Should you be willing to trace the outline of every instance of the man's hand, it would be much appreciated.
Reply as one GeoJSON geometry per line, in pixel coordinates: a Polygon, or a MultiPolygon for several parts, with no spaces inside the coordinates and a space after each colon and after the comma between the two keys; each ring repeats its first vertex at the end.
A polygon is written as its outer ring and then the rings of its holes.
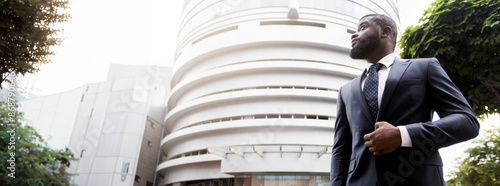
{"type": "Polygon", "coordinates": [[[376,156],[377,156],[393,152],[402,144],[400,132],[398,128],[386,122],[377,122],[375,125],[375,131],[365,135],[364,138],[365,142],[365,146],[368,147],[371,152],[376,156]]]}

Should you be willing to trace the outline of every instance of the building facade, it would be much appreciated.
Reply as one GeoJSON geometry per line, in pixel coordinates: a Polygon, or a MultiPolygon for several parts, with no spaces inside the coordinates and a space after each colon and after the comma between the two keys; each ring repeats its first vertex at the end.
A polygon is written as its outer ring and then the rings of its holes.
{"type": "Polygon", "coordinates": [[[336,114],[336,100],[339,88],[362,72],[367,62],[349,59],[351,45],[350,36],[356,29],[358,20],[364,15],[374,13],[387,14],[399,23],[397,0],[256,0],[249,1],[237,0],[185,0],[179,30],[178,43],[171,81],[171,93],[167,101],[168,113],[163,121],[166,135],[161,142],[161,162],[156,169],[160,179],[159,185],[327,185],[330,169],[330,156],[333,139],[336,114]]]}
{"type": "Polygon", "coordinates": [[[124,186],[140,185],[145,186],[153,185],[155,181],[155,174],[163,128],[161,124],[165,114],[165,104],[169,89],[169,81],[171,68],[167,67],[120,65],[112,64],[106,82],[89,84],[69,91],[47,96],[30,98],[22,101],[20,111],[25,113],[25,117],[29,124],[33,126],[52,148],[57,149],[68,148],[77,160],[72,162],[68,172],[71,184],[83,186],[105,185],[124,186]]]}

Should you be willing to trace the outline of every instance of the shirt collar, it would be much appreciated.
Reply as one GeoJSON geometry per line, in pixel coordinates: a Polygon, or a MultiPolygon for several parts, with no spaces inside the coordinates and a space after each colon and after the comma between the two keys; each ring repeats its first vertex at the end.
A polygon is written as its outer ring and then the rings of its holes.
{"type": "MultiPolygon", "coordinates": [[[[397,56],[395,53],[391,53],[389,54],[384,57],[378,62],[376,63],[382,63],[385,67],[389,68],[391,65],[392,67],[392,65],[394,61],[397,56]]],[[[370,66],[374,64],[370,63],[368,63],[366,68],[369,69],[370,66]]]]}

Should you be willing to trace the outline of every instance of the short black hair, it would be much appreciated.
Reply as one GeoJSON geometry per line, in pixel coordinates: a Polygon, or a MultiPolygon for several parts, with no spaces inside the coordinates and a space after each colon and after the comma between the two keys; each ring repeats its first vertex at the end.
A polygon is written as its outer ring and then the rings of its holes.
{"type": "Polygon", "coordinates": [[[382,14],[369,14],[364,16],[360,19],[360,20],[367,17],[373,17],[372,20],[378,24],[378,26],[382,27],[386,27],[388,26],[390,27],[392,31],[391,35],[393,36],[394,40],[395,43],[397,39],[397,26],[393,19],[390,17],[386,15],[382,14]]]}

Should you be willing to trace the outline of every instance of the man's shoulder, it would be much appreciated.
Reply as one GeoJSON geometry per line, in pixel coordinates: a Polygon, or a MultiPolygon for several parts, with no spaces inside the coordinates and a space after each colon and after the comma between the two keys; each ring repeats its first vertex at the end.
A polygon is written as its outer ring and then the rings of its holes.
{"type": "MultiPolygon", "coordinates": [[[[440,66],[440,64],[438,60],[434,57],[430,58],[423,58],[405,59],[399,59],[399,62],[402,63],[411,63],[410,68],[426,68],[431,64],[433,63],[435,65],[440,66]]],[[[397,59],[396,61],[398,61],[397,59]]]]}
{"type": "Polygon", "coordinates": [[[340,87],[339,92],[343,91],[350,90],[352,85],[355,81],[359,81],[358,77],[357,77],[353,79],[348,82],[340,87]]]}
{"type": "Polygon", "coordinates": [[[399,59],[400,61],[404,62],[408,62],[425,63],[434,62],[438,62],[437,58],[433,57],[431,58],[421,58],[405,59],[399,59]]]}

